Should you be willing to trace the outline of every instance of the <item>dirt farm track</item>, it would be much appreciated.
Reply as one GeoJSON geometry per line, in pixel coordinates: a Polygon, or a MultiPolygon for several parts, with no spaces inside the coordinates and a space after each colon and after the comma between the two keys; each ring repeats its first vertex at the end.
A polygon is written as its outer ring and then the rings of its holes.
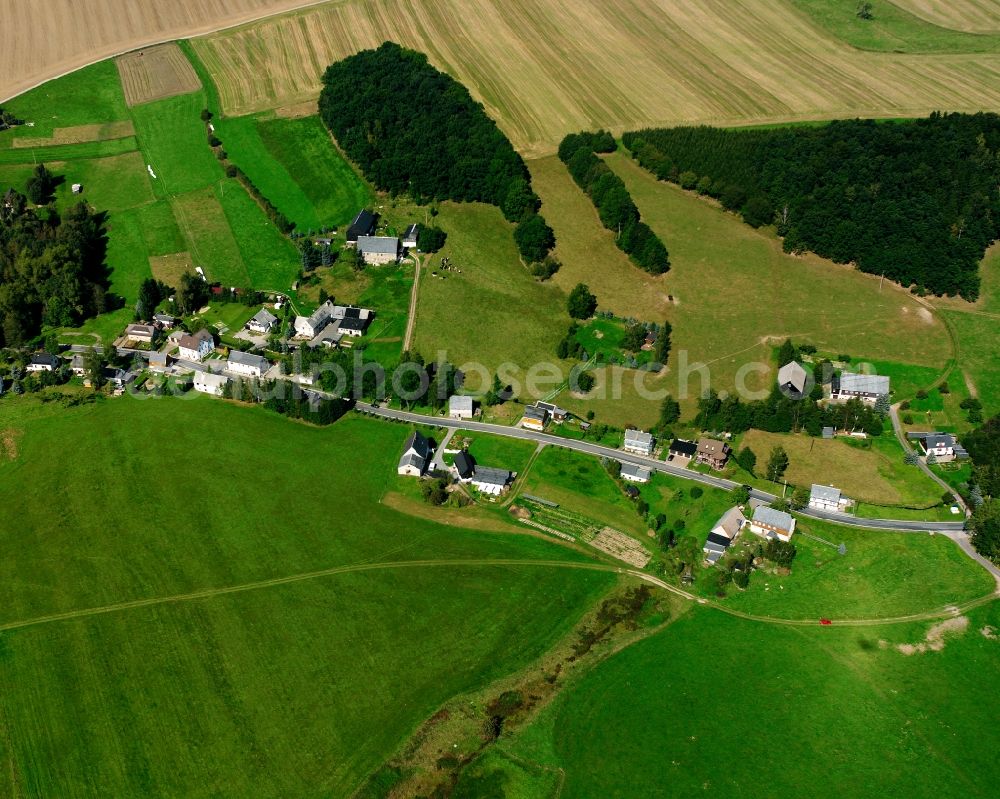
{"type": "MultiPolygon", "coordinates": [[[[115,54],[167,40],[188,37],[215,80],[225,114],[242,114],[314,101],[322,71],[330,62],[388,39],[425,52],[433,64],[461,80],[496,119],[518,149],[528,157],[550,154],[566,132],[601,126],[617,131],[648,125],[707,124],[731,125],[852,117],[905,117],[936,111],[1000,110],[1000,50],[972,53],[962,51],[921,54],[858,49],[820,26],[791,0],[351,0],[87,0],[0,0],[0,101],[52,77],[115,54]]],[[[952,0],[947,18],[926,19],[940,5],[919,0],[893,0],[897,8],[909,7],[917,24],[989,31],[1000,16],[1000,0],[952,0]]],[[[155,80],[144,89],[155,94],[155,80]]]]}

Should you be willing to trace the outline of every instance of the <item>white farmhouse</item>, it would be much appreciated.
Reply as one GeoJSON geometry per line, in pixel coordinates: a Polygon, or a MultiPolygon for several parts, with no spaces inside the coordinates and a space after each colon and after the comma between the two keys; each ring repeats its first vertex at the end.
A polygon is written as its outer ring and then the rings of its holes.
{"type": "Polygon", "coordinates": [[[788,513],[774,509],[764,504],[756,508],[749,526],[751,531],[763,537],[771,539],[776,538],[785,542],[790,541],[795,527],[795,519],[788,513]]]}
{"type": "Polygon", "coordinates": [[[178,342],[179,351],[178,357],[183,360],[200,362],[214,350],[214,340],[211,333],[206,329],[202,329],[193,335],[183,335],[178,342]]]}
{"type": "Polygon", "coordinates": [[[875,404],[880,396],[888,396],[890,392],[890,377],[883,375],[873,375],[844,372],[838,376],[834,376],[831,385],[831,399],[835,401],[846,401],[852,399],[859,399],[870,404],[875,404]]]}
{"type": "Polygon", "coordinates": [[[479,491],[488,495],[497,496],[505,492],[513,479],[514,475],[510,471],[491,467],[484,467],[476,465],[471,484],[479,491]]]}
{"type": "Polygon", "coordinates": [[[199,392],[216,396],[221,396],[227,383],[229,382],[229,378],[225,375],[217,374],[205,371],[195,373],[193,384],[194,389],[199,392]]]}
{"type": "Polygon", "coordinates": [[[426,437],[418,431],[414,431],[407,440],[405,444],[404,452],[399,461],[397,471],[399,475],[419,477],[423,475],[432,455],[429,443],[426,437]]]}
{"type": "Polygon", "coordinates": [[[651,475],[651,471],[645,467],[626,463],[622,465],[620,475],[623,480],[636,483],[645,483],[649,482],[651,475]]]}
{"type": "Polygon", "coordinates": [[[652,454],[654,443],[654,437],[649,433],[635,429],[626,429],[624,439],[623,449],[627,452],[648,456],[652,454]]]}
{"type": "Polygon", "coordinates": [[[474,402],[471,396],[454,395],[449,398],[449,417],[453,419],[469,419],[473,418],[474,412],[474,402]]]}
{"type": "Polygon", "coordinates": [[[246,329],[251,332],[263,335],[268,334],[278,323],[278,318],[264,307],[246,323],[246,329]]]}
{"type": "Polygon", "coordinates": [[[227,369],[234,374],[243,376],[260,378],[270,367],[270,364],[266,358],[255,354],[242,352],[238,350],[232,350],[229,355],[227,365],[227,369]]]}
{"type": "Polygon", "coordinates": [[[813,484],[811,487],[810,499],[808,504],[810,508],[818,510],[837,512],[841,511],[851,502],[847,498],[843,497],[840,490],[831,486],[813,484]]]}

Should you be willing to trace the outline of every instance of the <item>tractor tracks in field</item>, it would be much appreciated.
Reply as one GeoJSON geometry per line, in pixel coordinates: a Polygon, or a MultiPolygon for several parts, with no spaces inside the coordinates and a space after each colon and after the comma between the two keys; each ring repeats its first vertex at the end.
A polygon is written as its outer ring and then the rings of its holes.
{"type": "MultiPolygon", "coordinates": [[[[79,620],[118,612],[207,600],[246,592],[287,585],[346,574],[399,569],[452,567],[459,568],[519,567],[558,568],[603,572],[629,576],[644,581],[703,607],[711,608],[748,621],[788,626],[817,626],[819,619],[792,619],[752,614],[727,607],[722,603],[693,594],[652,575],[633,569],[593,562],[525,559],[480,559],[432,559],[358,563],[274,578],[165,596],[145,598],[67,611],[0,623],[0,633],[13,631],[56,622],[79,620]]],[[[892,617],[835,620],[833,626],[865,627],[926,621],[955,616],[994,600],[1000,596],[1000,591],[974,599],[923,612],[892,617]]]]}

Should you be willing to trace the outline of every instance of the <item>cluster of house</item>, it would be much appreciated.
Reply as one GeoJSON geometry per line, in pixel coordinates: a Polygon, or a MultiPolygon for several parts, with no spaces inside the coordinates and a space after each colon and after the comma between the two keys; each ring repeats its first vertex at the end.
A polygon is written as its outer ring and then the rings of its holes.
{"type": "Polygon", "coordinates": [[[790,540],[794,532],[796,521],[789,513],[772,508],[761,501],[751,499],[749,505],[753,513],[748,520],[739,506],[732,507],[723,514],[710,531],[703,549],[707,563],[712,566],[722,557],[745,527],[755,534],[767,539],[776,539],[786,542],[790,540]]]}
{"type": "Polygon", "coordinates": [[[947,463],[957,460],[964,460],[969,458],[969,453],[952,434],[939,432],[911,432],[907,434],[907,438],[920,444],[925,459],[931,459],[939,463],[947,463]]]}
{"type": "Polygon", "coordinates": [[[416,249],[419,226],[413,223],[408,227],[402,239],[394,236],[376,236],[377,215],[363,208],[356,216],[348,227],[346,235],[346,246],[355,248],[366,265],[379,265],[398,262],[405,250],[416,249]]]}
{"type": "MultiPolygon", "coordinates": [[[[715,524],[709,534],[703,549],[707,563],[712,566],[724,555],[744,527],[764,538],[790,541],[795,529],[796,521],[791,514],[770,507],[761,500],[751,499],[748,506],[752,509],[751,519],[747,519],[740,507],[736,506],[728,510],[715,524]]],[[[808,506],[819,511],[842,512],[851,504],[851,500],[843,496],[840,490],[831,486],[812,484],[808,506]]]]}
{"type": "Polygon", "coordinates": [[[374,311],[350,305],[338,305],[328,299],[309,316],[296,316],[294,322],[295,338],[309,339],[308,345],[314,348],[321,345],[331,347],[335,345],[345,336],[359,337],[363,335],[374,318],[374,311]]]}
{"type": "MultiPolygon", "coordinates": [[[[62,357],[46,352],[40,352],[33,355],[26,366],[26,371],[35,373],[42,372],[53,372],[62,367],[64,363],[62,357]]],[[[137,376],[132,371],[118,368],[106,367],[103,375],[106,382],[115,391],[121,391],[137,376]]],[[[73,353],[69,360],[68,365],[74,376],[86,378],[87,369],[84,355],[80,353],[73,353]]]]}
{"type": "Polygon", "coordinates": [[[548,402],[537,401],[534,405],[526,406],[519,424],[523,428],[541,431],[543,430],[550,420],[557,424],[562,424],[566,419],[569,413],[568,411],[548,402]]]}
{"type": "Polygon", "coordinates": [[[703,437],[696,442],[680,439],[674,439],[668,447],[668,460],[686,465],[693,460],[698,464],[703,464],[717,471],[721,471],[727,463],[732,451],[726,442],[711,438],[703,437]]]}
{"type": "MultiPolygon", "coordinates": [[[[456,454],[451,471],[457,482],[470,485],[482,493],[493,496],[499,496],[507,491],[517,474],[507,470],[479,465],[468,451],[462,450],[456,454]]],[[[398,463],[397,472],[401,476],[423,477],[427,472],[433,458],[433,452],[428,438],[418,431],[414,431],[406,440],[403,453],[398,463]]]]}
{"type": "MultiPolygon", "coordinates": [[[[846,372],[832,376],[830,397],[833,402],[845,402],[851,399],[858,399],[869,404],[875,404],[881,396],[889,397],[890,392],[890,377],[883,375],[874,375],[846,372]]],[[[779,368],[777,380],[779,388],[788,396],[796,399],[804,397],[808,392],[811,377],[804,367],[795,360],[779,368]]]]}

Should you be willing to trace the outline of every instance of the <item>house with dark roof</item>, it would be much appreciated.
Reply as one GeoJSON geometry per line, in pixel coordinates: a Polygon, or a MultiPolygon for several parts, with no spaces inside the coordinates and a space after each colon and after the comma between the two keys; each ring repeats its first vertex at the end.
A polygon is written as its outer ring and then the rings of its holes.
{"type": "Polygon", "coordinates": [[[404,446],[404,452],[399,461],[397,471],[399,475],[421,477],[426,470],[431,458],[432,453],[428,439],[418,431],[414,431],[408,438],[404,446]]]}
{"type": "Polygon", "coordinates": [[[462,450],[455,457],[453,464],[454,469],[460,481],[469,481],[473,477],[476,465],[474,459],[466,450],[462,450]]]}
{"type": "Polygon", "coordinates": [[[924,457],[940,463],[946,463],[956,460],[963,460],[969,457],[968,453],[952,434],[937,432],[927,432],[912,437],[920,443],[924,453],[924,457]]]}
{"type": "Polygon", "coordinates": [[[552,403],[541,401],[536,401],[535,407],[546,412],[553,422],[560,424],[564,422],[569,412],[566,410],[552,403]]]}
{"type": "Polygon", "coordinates": [[[725,466],[731,453],[731,450],[727,443],[715,439],[705,438],[700,438],[697,444],[696,453],[697,463],[707,465],[716,470],[722,470],[725,466]]]}
{"type": "Polygon", "coordinates": [[[377,219],[374,214],[366,209],[362,209],[353,220],[347,230],[346,237],[346,242],[348,246],[353,246],[357,244],[359,237],[372,235],[375,231],[377,219]]]}
{"type": "Polygon", "coordinates": [[[525,406],[520,424],[522,427],[539,431],[543,430],[548,420],[548,412],[541,408],[533,406],[525,406]]]}
{"type": "Polygon", "coordinates": [[[38,352],[33,355],[26,366],[26,372],[41,372],[43,371],[52,372],[61,366],[62,362],[60,358],[47,352],[38,352]]]}
{"type": "Polygon", "coordinates": [[[153,323],[164,329],[171,329],[176,323],[176,319],[172,315],[163,313],[156,313],[153,317],[153,323]]]}
{"type": "Polygon", "coordinates": [[[689,460],[695,457],[697,453],[698,445],[694,442],[675,438],[668,447],[668,459],[685,459],[689,460]]]}
{"type": "Polygon", "coordinates": [[[345,335],[358,337],[364,334],[374,317],[374,312],[369,309],[352,306],[335,306],[332,318],[338,323],[340,331],[345,335]]]}
{"type": "Polygon", "coordinates": [[[402,238],[402,246],[408,250],[413,250],[417,248],[418,244],[417,244],[419,232],[419,224],[415,223],[408,226],[402,238]]]}

